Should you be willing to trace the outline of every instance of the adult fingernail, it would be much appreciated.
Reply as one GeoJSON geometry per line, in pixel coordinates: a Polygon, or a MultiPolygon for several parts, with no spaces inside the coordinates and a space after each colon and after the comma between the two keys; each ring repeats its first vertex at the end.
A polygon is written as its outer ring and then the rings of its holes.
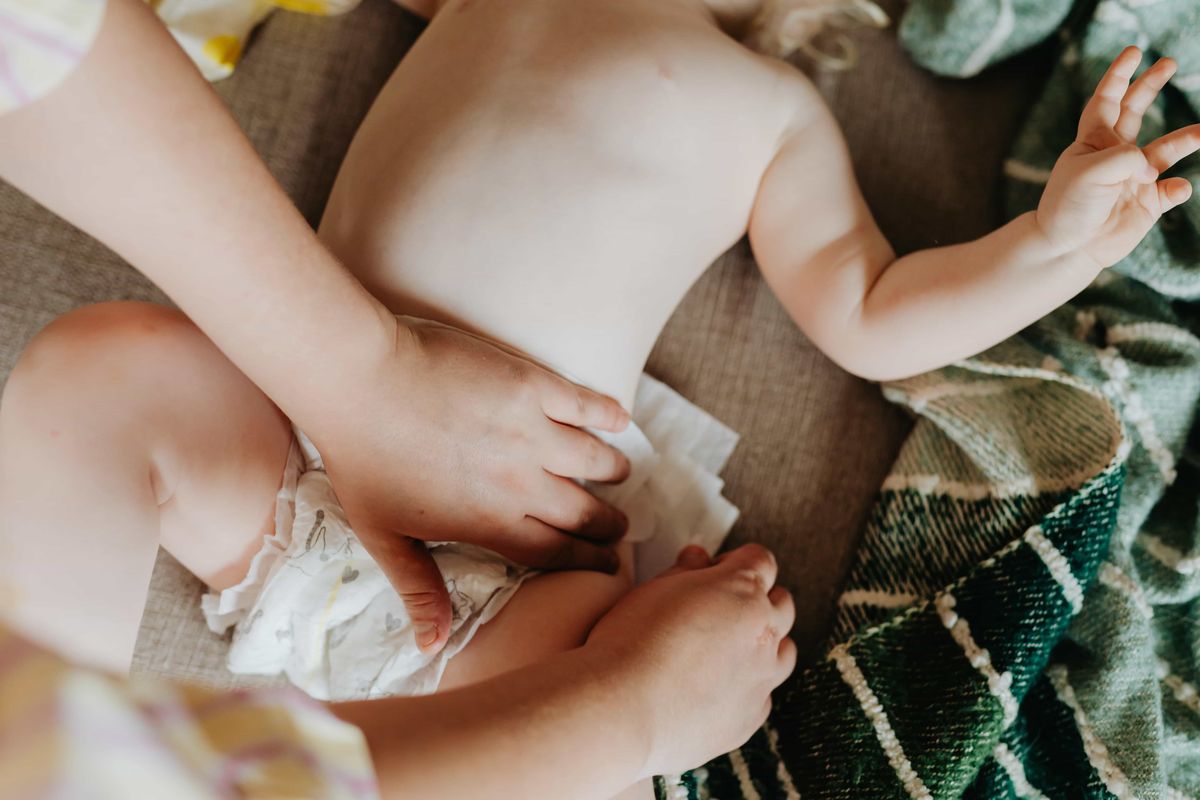
{"type": "Polygon", "coordinates": [[[416,628],[416,638],[418,645],[421,650],[428,650],[437,642],[439,634],[439,630],[436,624],[419,624],[416,628]]]}
{"type": "Polygon", "coordinates": [[[1144,169],[1142,177],[1147,182],[1157,181],[1159,173],[1153,166],[1147,165],[1144,169]]]}

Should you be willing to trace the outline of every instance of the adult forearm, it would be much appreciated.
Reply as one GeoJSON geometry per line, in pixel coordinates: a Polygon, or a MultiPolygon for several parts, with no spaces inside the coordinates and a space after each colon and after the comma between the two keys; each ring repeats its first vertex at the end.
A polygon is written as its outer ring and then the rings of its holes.
{"type": "Polygon", "coordinates": [[[384,798],[438,797],[447,800],[479,797],[481,785],[492,798],[572,797],[581,799],[610,797],[642,778],[648,744],[643,716],[646,700],[634,695],[636,682],[621,678],[611,666],[582,648],[480,684],[425,697],[389,699],[337,705],[334,712],[365,731],[384,798]]]}
{"type": "Polygon", "coordinates": [[[895,379],[934,369],[975,354],[1002,341],[1069,300],[1094,278],[1099,269],[1083,255],[1060,253],[1043,237],[1031,212],[977,241],[916,252],[894,261],[881,272],[848,322],[840,344],[841,354],[851,369],[877,380],[895,379]]]}
{"type": "Polygon", "coordinates": [[[449,634],[451,607],[444,581],[429,553],[406,538],[471,541],[531,565],[609,569],[614,557],[606,543],[624,532],[625,516],[579,487],[562,488],[562,476],[620,481],[629,471],[625,456],[582,432],[564,435],[563,425],[619,431],[628,423],[628,414],[616,403],[469,334],[420,321],[399,322],[331,256],[267,171],[224,107],[141,0],[110,0],[101,31],[81,66],[48,96],[0,118],[0,175],[108,245],[159,284],[220,348],[317,444],[354,531],[407,602],[423,647],[441,647],[449,634]],[[564,523],[587,532],[587,542],[550,527],[564,523]]]}
{"type": "Polygon", "coordinates": [[[72,223],[104,242],[162,287],[225,352],[293,417],[321,414],[330,370],[365,361],[364,354],[394,346],[391,324],[381,306],[331,257],[266,169],[226,109],[141,0],[112,0],[94,47],[74,74],[44,99],[0,118],[0,175],[72,223]]]}

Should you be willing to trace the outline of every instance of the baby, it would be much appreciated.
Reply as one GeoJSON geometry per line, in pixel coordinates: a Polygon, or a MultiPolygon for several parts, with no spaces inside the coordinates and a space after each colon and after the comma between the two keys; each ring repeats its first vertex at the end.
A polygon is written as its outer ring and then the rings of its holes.
{"type": "MultiPolygon", "coordinates": [[[[641,372],[652,345],[686,290],[715,258],[747,233],[765,278],[798,326],[834,361],[865,378],[885,381],[941,366],[997,343],[1067,300],[1132,250],[1163,213],[1190,197],[1188,182],[1159,174],[1200,147],[1200,125],[1173,132],[1139,150],[1135,143],[1143,114],[1175,69],[1165,58],[1129,85],[1142,57],[1132,47],[1116,59],[1082,116],[1078,136],[1053,171],[1040,207],[978,241],[897,257],[871,218],[834,119],[802,72],[739,44],[800,38],[789,12],[800,0],[431,0],[412,6],[433,20],[383,89],[349,149],[320,227],[321,238],[391,311],[445,322],[496,340],[632,407],[635,425],[613,441],[629,454],[634,474],[611,498],[627,512],[645,565],[690,540],[715,549],[735,518],[715,478],[734,443],[731,432],[641,372]]],[[[214,589],[204,608],[214,627],[236,626],[230,662],[236,672],[283,673],[315,694],[338,697],[429,691],[469,683],[577,644],[636,577],[629,544],[614,575],[568,572],[530,574],[481,549],[452,544],[434,548],[457,606],[451,643],[437,656],[418,650],[400,602],[348,528],[315,449],[188,323],[166,309],[121,305],[82,310],[48,328],[27,358],[49,360],[101,328],[155,365],[158,384],[124,387],[147,417],[146,429],[190,493],[188,502],[164,502],[154,465],[139,465],[149,477],[142,497],[112,497],[112,507],[91,509],[100,518],[163,515],[163,545],[214,589]],[[227,524],[207,538],[167,534],[216,507],[227,524]],[[206,420],[229,438],[199,437],[206,420]],[[275,496],[275,519],[259,523],[275,496]]],[[[8,414],[5,436],[46,435],[8,414]]],[[[30,465],[7,481],[53,482],[30,465]]],[[[119,568],[121,545],[115,541],[104,568],[119,568]]],[[[84,464],[103,482],[109,463],[84,464]]],[[[572,522],[527,520],[529,526],[572,522]]]]}

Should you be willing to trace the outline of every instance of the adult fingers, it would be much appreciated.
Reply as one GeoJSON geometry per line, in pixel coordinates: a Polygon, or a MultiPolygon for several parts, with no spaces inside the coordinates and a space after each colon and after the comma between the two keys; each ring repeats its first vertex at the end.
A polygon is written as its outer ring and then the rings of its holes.
{"type": "Polygon", "coordinates": [[[612,432],[622,432],[630,422],[630,415],[615,399],[575,384],[546,370],[543,374],[540,388],[543,411],[550,420],[576,427],[589,427],[612,432]]]}
{"type": "Polygon", "coordinates": [[[1148,144],[1144,149],[1147,158],[1151,165],[1160,172],[1165,171],[1184,158],[1200,150],[1200,122],[1171,132],[1148,144]]]}
{"type": "Polygon", "coordinates": [[[1177,63],[1172,59],[1164,57],[1143,73],[1128,89],[1120,105],[1120,115],[1114,127],[1115,132],[1124,140],[1135,144],[1142,125],[1144,114],[1176,71],[1177,63]]]}
{"type": "Polygon", "coordinates": [[[543,466],[549,472],[560,477],[609,483],[622,481],[628,477],[631,467],[628,458],[618,450],[585,431],[555,422],[549,422],[552,427],[553,448],[543,459],[543,466]]]}
{"type": "Polygon", "coordinates": [[[1095,185],[1114,186],[1130,180],[1135,180],[1142,183],[1148,183],[1157,179],[1158,173],[1150,163],[1143,151],[1133,144],[1124,144],[1079,157],[1075,178],[1095,185]]]}
{"type": "Polygon", "coordinates": [[[501,542],[492,543],[492,548],[509,559],[529,567],[548,570],[582,569],[615,574],[620,566],[620,560],[614,548],[565,534],[542,521],[531,517],[527,517],[501,542]]]}
{"type": "Polygon", "coordinates": [[[1089,100],[1081,115],[1078,133],[1081,140],[1085,138],[1089,132],[1096,128],[1113,128],[1119,119],[1121,102],[1125,95],[1132,77],[1141,61],[1141,51],[1135,47],[1127,47],[1113,62],[1099,82],[1093,95],[1089,100]]]}
{"type": "Polygon", "coordinates": [[[750,571],[756,574],[764,592],[774,586],[778,571],[777,563],[774,555],[763,546],[754,543],[744,545],[734,550],[721,554],[716,561],[725,568],[750,571]]]}
{"type": "Polygon", "coordinates": [[[612,432],[620,432],[626,428],[630,420],[629,413],[614,399],[566,380],[532,357],[509,346],[476,333],[429,321],[408,317],[404,319],[416,324],[415,330],[431,329],[472,338],[512,357],[520,363],[514,365],[519,375],[530,377],[535,383],[543,412],[552,420],[576,427],[591,427],[612,432]]]}
{"type": "Polygon", "coordinates": [[[448,640],[452,618],[452,606],[441,572],[424,543],[413,538],[392,534],[371,537],[371,554],[380,565],[389,581],[400,596],[412,621],[417,645],[424,653],[435,653],[441,650],[448,640]]]}
{"type": "Polygon", "coordinates": [[[624,513],[610,504],[595,497],[579,485],[569,479],[546,473],[546,480],[540,492],[538,511],[531,511],[529,515],[552,527],[578,537],[601,542],[612,542],[622,537],[628,529],[628,520],[624,513]]]}
{"type": "Polygon", "coordinates": [[[1160,181],[1157,186],[1160,208],[1163,213],[1186,202],[1191,197],[1193,189],[1189,181],[1180,177],[1174,177],[1160,181]]]}
{"type": "Polygon", "coordinates": [[[553,420],[574,426],[591,427],[619,433],[629,424],[630,416],[614,399],[579,386],[559,376],[548,367],[532,357],[506,344],[491,339],[478,333],[427,320],[407,316],[402,318],[414,332],[433,331],[458,337],[467,337],[512,357],[514,373],[519,379],[531,381],[541,402],[543,412],[553,420]]]}

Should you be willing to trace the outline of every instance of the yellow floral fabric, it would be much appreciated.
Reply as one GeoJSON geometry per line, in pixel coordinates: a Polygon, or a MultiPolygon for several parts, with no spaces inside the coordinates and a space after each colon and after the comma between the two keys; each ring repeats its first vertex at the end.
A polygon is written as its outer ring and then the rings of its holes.
{"type": "Polygon", "coordinates": [[[346,12],[357,6],[361,0],[147,0],[207,79],[214,81],[230,75],[240,59],[252,30],[277,8],[317,15],[332,15],[346,12]]]}
{"type": "MultiPolygon", "coordinates": [[[[89,50],[101,26],[108,0],[0,0],[0,114],[25,105],[53,90],[77,67],[89,50]]],[[[213,81],[229,76],[240,59],[253,29],[277,8],[317,15],[341,14],[357,6],[360,0],[147,0],[206,78],[213,81]]]]}
{"type": "Polygon", "coordinates": [[[123,681],[73,666],[0,626],[0,797],[84,797],[97,799],[168,798],[175,800],[206,800],[217,797],[357,800],[379,796],[362,732],[293,688],[217,693],[209,690],[149,680],[123,681]]]}

